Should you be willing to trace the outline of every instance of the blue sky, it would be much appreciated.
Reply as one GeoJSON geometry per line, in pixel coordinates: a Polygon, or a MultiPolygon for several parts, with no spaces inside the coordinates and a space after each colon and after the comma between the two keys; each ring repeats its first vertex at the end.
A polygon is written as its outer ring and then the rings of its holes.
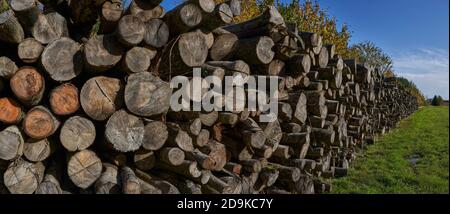
{"type": "MultiPolygon", "coordinates": [[[[351,44],[368,40],[373,42],[380,47],[393,58],[396,73],[413,81],[424,93],[428,97],[439,94],[448,100],[449,93],[449,0],[332,0],[319,0],[320,5],[327,10],[329,14],[336,17],[339,25],[346,22],[352,33],[351,44]]],[[[162,4],[168,11],[183,0],[164,0],[162,4]]],[[[285,3],[292,0],[280,0],[285,3]]]]}

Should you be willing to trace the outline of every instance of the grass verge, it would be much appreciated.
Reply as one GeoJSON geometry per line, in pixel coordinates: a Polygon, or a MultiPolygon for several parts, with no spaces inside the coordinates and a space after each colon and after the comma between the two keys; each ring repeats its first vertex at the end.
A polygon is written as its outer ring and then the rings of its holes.
{"type": "Polygon", "coordinates": [[[389,133],[379,138],[374,145],[368,147],[364,154],[360,155],[349,171],[349,176],[333,180],[333,193],[445,193],[449,194],[449,108],[444,106],[436,107],[422,107],[408,118],[400,122],[397,128],[393,130],[389,133]]]}

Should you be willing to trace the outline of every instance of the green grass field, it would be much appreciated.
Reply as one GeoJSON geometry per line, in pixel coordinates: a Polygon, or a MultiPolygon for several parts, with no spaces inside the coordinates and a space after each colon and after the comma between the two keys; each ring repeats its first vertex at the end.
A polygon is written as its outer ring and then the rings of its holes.
{"type": "Polygon", "coordinates": [[[449,111],[448,107],[423,107],[411,116],[401,121],[396,129],[378,139],[375,144],[365,148],[367,148],[364,154],[360,155],[349,171],[349,176],[333,180],[333,193],[449,193],[449,111]]]}

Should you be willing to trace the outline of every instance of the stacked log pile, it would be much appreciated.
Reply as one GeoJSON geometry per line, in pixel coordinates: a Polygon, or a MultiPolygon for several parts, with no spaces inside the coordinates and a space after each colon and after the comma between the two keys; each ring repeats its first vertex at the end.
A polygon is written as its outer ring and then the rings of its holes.
{"type": "Polygon", "coordinates": [[[333,44],[323,44],[321,36],[315,33],[303,32],[293,23],[285,22],[274,6],[269,6],[262,15],[242,23],[232,23],[233,17],[240,15],[240,0],[231,0],[216,5],[213,0],[187,0],[167,13],[160,5],[161,0],[133,0],[129,8],[124,8],[120,0],[77,1],[57,1],[11,0],[9,10],[0,14],[0,153],[0,193],[55,193],[141,194],[208,193],[261,193],[276,194],[299,193],[320,193],[330,191],[331,187],[327,179],[346,175],[349,166],[360,149],[373,142],[376,135],[385,133],[418,108],[416,100],[393,79],[385,78],[378,69],[337,55],[333,44]],[[169,108],[172,91],[168,81],[177,74],[192,77],[192,68],[202,67],[202,75],[229,76],[277,76],[279,80],[278,119],[268,123],[259,121],[260,111],[176,111],[169,108]],[[91,35],[79,28],[95,21],[95,17],[100,17],[99,33],[91,35]]]}

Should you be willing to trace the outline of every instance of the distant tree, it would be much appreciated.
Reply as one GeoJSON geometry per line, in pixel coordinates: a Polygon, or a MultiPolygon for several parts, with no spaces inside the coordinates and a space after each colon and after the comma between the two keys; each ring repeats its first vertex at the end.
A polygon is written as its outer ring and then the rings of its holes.
{"type": "Polygon", "coordinates": [[[367,63],[372,66],[379,68],[382,72],[391,71],[392,71],[393,62],[389,55],[384,52],[380,47],[376,46],[373,42],[367,41],[366,42],[358,43],[351,46],[350,49],[354,49],[353,50],[358,52],[359,54],[358,60],[362,63],[367,63]]]}
{"type": "Polygon", "coordinates": [[[435,106],[439,106],[440,105],[438,101],[438,97],[435,95],[432,100],[431,103],[431,105],[435,106]]]}
{"type": "MultiPolygon", "coordinates": [[[[265,9],[262,8],[270,3],[258,0],[242,0],[241,3],[241,15],[237,17],[234,18],[234,22],[239,23],[248,20],[257,16],[265,9]]],[[[221,3],[225,1],[226,0],[215,0],[216,3],[221,3]]]]}
{"type": "Polygon", "coordinates": [[[439,106],[442,105],[444,100],[443,99],[440,95],[435,95],[432,100],[431,103],[431,105],[435,106],[439,106]]]}

